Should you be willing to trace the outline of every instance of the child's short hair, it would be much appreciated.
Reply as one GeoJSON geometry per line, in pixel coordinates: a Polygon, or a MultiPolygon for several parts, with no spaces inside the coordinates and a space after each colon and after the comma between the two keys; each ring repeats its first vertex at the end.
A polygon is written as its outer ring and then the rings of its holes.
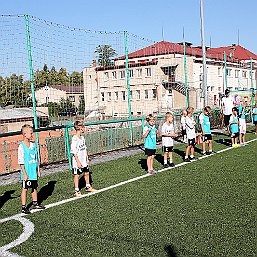
{"type": "Polygon", "coordinates": [[[84,122],[81,120],[76,120],[74,123],[74,128],[76,131],[80,129],[82,127],[84,127],[84,122]]]}
{"type": "Polygon", "coordinates": [[[187,115],[187,111],[185,110],[183,110],[182,113],[182,115],[185,114],[187,115]]]}
{"type": "Polygon", "coordinates": [[[28,128],[33,129],[33,127],[29,124],[24,124],[21,129],[22,134],[24,134],[24,131],[28,128]]]}
{"type": "Polygon", "coordinates": [[[233,107],[232,110],[232,111],[236,111],[238,114],[238,108],[237,107],[233,107]]]}
{"type": "Polygon", "coordinates": [[[209,106],[205,106],[204,109],[204,111],[209,113],[211,111],[211,107],[209,106]]]}
{"type": "Polygon", "coordinates": [[[171,116],[172,116],[174,115],[170,112],[166,112],[165,118],[166,120],[171,116]]]}
{"type": "Polygon", "coordinates": [[[149,114],[146,118],[147,123],[148,122],[153,119],[154,121],[155,119],[155,117],[151,114],[149,114]]]}
{"type": "Polygon", "coordinates": [[[187,111],[187,114],[192,113],[194,112],[194,108],[192,107],[188,107],[186,111],[187,111]]]}

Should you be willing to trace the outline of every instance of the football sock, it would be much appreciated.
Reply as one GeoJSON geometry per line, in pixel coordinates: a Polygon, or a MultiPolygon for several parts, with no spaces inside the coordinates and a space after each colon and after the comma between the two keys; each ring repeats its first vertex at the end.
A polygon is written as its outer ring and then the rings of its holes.
{"type": "Polygon", "coordinates": [[[90,188],[92,186],[90,184],[86,184],[86,188],[90,188]]]}
{"type": "Polygon", "coordinates": [[[79,192],[79,188],[76,188],[75,186],[75,191],[78,192],[79,192]]]}
{"type": "Polygon", "coordinates": [[[32,203],[34,206],[38,205],[38,202],[36,201],[32,201],[32,203]]]}
{"type": "Polygon", "coordinates": [[[169,163],[173,163],[173,160],[171,159],[170,158],[169,163]]]}
{"type": "Polygon", "coordinates": [[[188,156],[185,156],[185,159],[188,159],[188,156]]]}
{"type": "Polygon", "coordinates": [[[26,205],[22,205],[22,209],[25,209],[26,207],[26,205]]]}
{"type": "Polygon", "coordinates": [[[167,160],[164,160],[164,164],[167,164],[167,160]]]}
{"type": "Polygon", "coordinates": [[[191,158],[194,158],[194,155],[190,155],[191,158]]]}

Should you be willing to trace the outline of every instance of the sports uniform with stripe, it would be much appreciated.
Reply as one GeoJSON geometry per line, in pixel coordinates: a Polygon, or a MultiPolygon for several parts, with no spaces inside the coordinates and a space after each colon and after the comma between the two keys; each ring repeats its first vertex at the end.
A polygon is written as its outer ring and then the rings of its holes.
{"type": "Polygon", "coordinates": [[[150,131],[147,136],[144,140],[145,153],[147,156],[151,156],[155,154],[156,150],[156,136],[157,130],[155,126],[151,126],[148,124],[144,127],[143,132],[144,135],[150,128],[150,131]]]}
{"type": "Polygon", "coordinates": [[[212,140],[211,129],[210,123],[210,119],[209,116],[205,115],[203,114],[205,113],[201,113],[199,117],[199,119],[200,123],[203,128],[204,131],[202,132],[204,133],[202,137],[202,141],[205,142],[208,140],[212,140]]]}
{"type": "MultiPolygon", "coordinates": [[[[163,152],[172,152],[173,150],[174,141],[172,137],[165,137],[163,136],[162,138],[162,142],[163,152]]],[[[167,134],[174,134],[174,125],[172,123],[169,125],[165,122],[162,126],[162,131],[161,131],[163,135],[167,134]]]]}
{"type": "Polygon", "coordinates": [[[188,141],[188,145],[195,146],[196,142],[196,137],[195,126],[195,122],[193,118],[193,117],[186,116],[185,122],[186,128],[186,132],[188,141]]]}

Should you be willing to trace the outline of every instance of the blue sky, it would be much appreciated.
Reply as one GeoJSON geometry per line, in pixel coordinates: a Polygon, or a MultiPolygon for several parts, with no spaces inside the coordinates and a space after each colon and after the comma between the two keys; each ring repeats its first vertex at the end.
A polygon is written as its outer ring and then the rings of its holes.
{"type": "MultiPolygon", "coordinates": [[[[127,30],[132,33],[157,41],[162,40],[162,25],[164,29],[164,40],[174,42],[182,41],[182,31],[184,26],[186,41],[192,42],[195,45],[200,45],[200,19],[199,0],[131,0],[127,1],[117,0],[100,1],[78,0],[46,0],[42,1],[36,0],[10,0],[1,2],[1,14],[27,14],[58,23],[75,27],[94,30],[117,31],[127,30]]],[[[256,31],[257,17],[256,13],[257,7],[257,0],[205,0],[205,28],[206,44],[209,45],[211,36],[212,47],[222,46],[237,43],[238,33],[238,29],[240,33],[240,44],[257,54],[257,29],[256,31]]]]}

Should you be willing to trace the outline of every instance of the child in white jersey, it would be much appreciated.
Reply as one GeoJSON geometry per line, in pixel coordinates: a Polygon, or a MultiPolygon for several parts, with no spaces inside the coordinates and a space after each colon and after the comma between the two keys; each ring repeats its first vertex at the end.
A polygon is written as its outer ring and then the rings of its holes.
{"type": "Polygon", "coordinates": [[[188,141],[188,145],[186,149],[185,160],[183,161],[188,162],[190,162],[190,160],[198,160],[198,158],[194,157],[194,150],[196,142],[196,136],[195,127],[196,123],[193,117],[194,109],[193,107],[189,107],[187,108],[187,112],[186,121],[185,119],[187,137],[188,141]],[[189,158],[189,153],[191,153],[190,156],[189,158]]]}
{"type": "Polygon", "coordinates": [[[184,110],[182,113],[181,118],[182,133],[182,138],[184,143],[187,143],[186,136],[186,129],[185,120],[187,115],[187,111],[184,110]]]}
{"type": "Polygon", "coordinates": [[[87,152],[87,148],[85,142],[85,138],[80,134],[85,132],[84,130],[84,126],[83,121],[75,121],[74,126],[76,133],[72,138],[71,148],[71,152],[73,155],[72,164],[73,168],[74,180],[75,191],[74,196],[81,196],[81,193],[79,187],[79,177],[83,172],[86,184],[86,191],[89,192],[93,192],[97,191],[92,187],[92,180],[91,173],[89,170],[89,161],[87,152]]]}
{"type": "Polygon", "coordinates": [[[172,113],[168,112],[166,114],[166,121],[162,126],[162,145],[164,156],[164,168],[173,167],[175,166],[173,162],[173,157],[172,155],[174,142],[173,141],[173,137],[177,137],[177,134],[174,133],[174,129],[173,120],[174,118],[172,113]],[[168,164],[168,154],[170,159],[168,164]]]}

